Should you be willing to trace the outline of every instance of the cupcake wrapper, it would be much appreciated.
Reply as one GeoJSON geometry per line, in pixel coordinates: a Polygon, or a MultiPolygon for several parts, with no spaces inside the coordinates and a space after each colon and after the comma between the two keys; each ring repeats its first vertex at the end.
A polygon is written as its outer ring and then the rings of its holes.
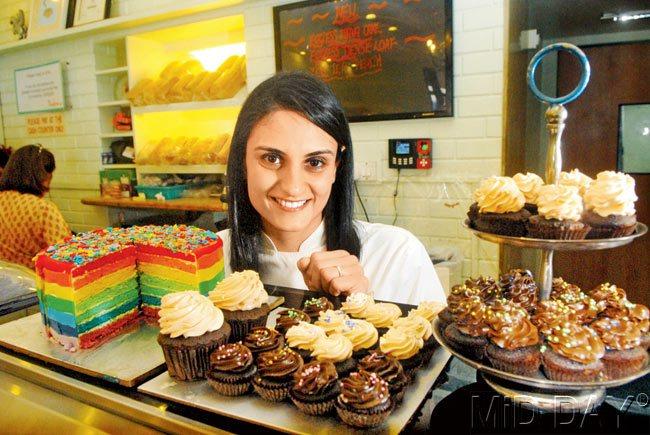
{"type": "Polygon", "coordinates": [[[585,382],[596,381],[601,376],[604,366],[600,360],[597,363],[588,365],[580,364],[572,361],[559,355],[553,355],[552,351],[548,350],[542,354],[542,365],[544,373],[549,379],[557,381],[576,382],[585,382]]]}
{"type": "Polygon", "coordinates": [[[210,353],[219,346],[219,343],[209,346],[199,346],[192,348],[166,346],[162,346],[163,352],[169,375],[176,379],[184,381],[191,381],[205,378],[210,369],[209,358],[210,353]]]}
{"type": "Polygon", "coordinates": [[[581,225],[576,225],[572,223],[567,225],[563,225],[559,222],[558,225],[544,224],[546,223],[536,224],[532,221],[530,221],[528,227],[528,237],[542,239],[573,240],[580,240],[585,238],[589,232],[591,228],[590,226],[585,224],[581,225]]]}
{"type": "Polygon", "coordinates": [[[486,213],[488,214],[479,213],[473,224],[475,228],[481,231],[491,233],[517,237],[525,236],[527,232],[526,223],[530,213],[526,210],[522,210],[526,213],[516,212],[520,213],[520,217],[516,218],[494,213],[486,213]]]}
{"type": "Polygon", "coordinates": [[[605,373],[608,379],[620,379],[631,375],[641,370],[645,365],[648,358],[648,354],[642,347],[636,347],[631,349],[619,351],[614,351],[608,350],[601,360],[605,367],[605,373]]]}
{"type": "Polygon", "coordinates": [[[263,385],[257,382],[255,377],[252,382],[253,387],[257,394],[261,396],[263,399],[274,402],[280,402],[284,400],[289,396],[289,392],[292,382],[281,383],[276,386],[267,385],[263,385]]]}
{"type": "Polygon", "coordinates": [[[323,402],[302,402],[291,395],[291,399],[295,406],[302,412],[306,414],[315,416],[320,415],[324,415],[329,413],[334,409],[335,398],[330,399],[323,402]]]}
{"type": "Polygon", "coordinates": [[[525,349],[518,349],[513,351],[509,351],[499,348],[495,345],[489,344],[486,350],[486,355],[492,366],[499,370],[515,374],[527,376],[534,376],[538,373],[541,362],[541,357],[538,351],[529,352],[525,349]]]}
{"type": "Polygon", "coordinates": [[[394,392],[391,389],[391,397],[396,407],[400,405],[405,395],[405,385],[398,390],[394,392]]]}
{"type": "Polygon", "coordinates": [[[208,382],[214,389],[218,393],[225,396],[240,396],[248,393],[251,389],[251,384],[249,383],[234,384],[222,383],[214,380],[208,377],[208,382]]]}
{"type": "Polygon", "coordinates": [[[251,329],[255,327],[262,326],[266,326],[268,314],[253,320],[248,320],[228,319],[228,323],[230,324],[231,328],[231,333],[230,342],[242,341],[251,329]]]}
{"type": "Polygon", "coordinates": [[[596,227],[592,227],[586,237],[588,239],[596,239],[615,238],[628,236],[634,233],[636,228],[636,223],[629,226],[622,226],[618,227],[610,226],[596,227]]]}
{"type": "Polygon", "coordinates": [[[368,428],[381,425],[385,421],[392,411],[393,405],[384,410],[370,413],[358,413],[339,406],[337,401],[335,405],[336,410],[339,417],[344,423],[357,428],[368,428]]]}

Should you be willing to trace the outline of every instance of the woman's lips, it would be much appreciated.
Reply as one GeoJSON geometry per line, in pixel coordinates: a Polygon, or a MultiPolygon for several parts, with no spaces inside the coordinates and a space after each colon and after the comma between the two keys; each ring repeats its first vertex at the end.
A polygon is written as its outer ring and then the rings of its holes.
{"type": "Polygon", "coordinates": [[[301,200],[295,201],[285,200],[277,198],[273,198],[276,204],[278,204],[280,208],[286,211],[292,211],[290,212],[302,210],[307,204],[311,200],[301,200]]]}

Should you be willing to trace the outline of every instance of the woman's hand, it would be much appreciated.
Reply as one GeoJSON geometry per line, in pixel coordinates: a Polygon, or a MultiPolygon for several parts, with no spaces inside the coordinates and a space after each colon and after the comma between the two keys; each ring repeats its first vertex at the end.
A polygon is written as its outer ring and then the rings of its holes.
{"type": "Polygon", "coordinates": [[[303,276],[308,289],[313,290],[321,290],[336,296],[341,294],[346,295],[357,292],[361,292],[368,293],[370,289],[370,284],[368,279],[365,275],[357,257],[344,250],[315,252],[309,257],[305,257],[299,260],[297,265],[303,276]]]}

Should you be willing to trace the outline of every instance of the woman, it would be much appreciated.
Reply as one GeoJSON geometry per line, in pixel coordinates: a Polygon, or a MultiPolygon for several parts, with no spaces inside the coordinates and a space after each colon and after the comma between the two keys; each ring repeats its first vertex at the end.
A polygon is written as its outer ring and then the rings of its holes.
{"type": "Polygon", "coordinates": [[[43,197],[48,192],[55,166],[55,160],[53,154],[39,145],[28,145],[13,151],[0,177],[0,259],[33,268],[32,258],[41,250],[61,240],[70,235],[70,231],[61,213],[54,204],[43,197]]]}
{"type": "Polygon", "coordinates": [[[257,270],[266,284],[323,291],[336,295],[371,291],[376,299],[416,304],[422,300],[444,300],[444,293],[424,246],[409,231],[386,225],[353,221],[353,156],[349,126],[340,104],[329,87],[318,79],[303,73],[279,73],[262,83],[250,94],[242,108],[235,127],[228,164],[229,208],[230,229],[218,233],[223,240],[226,274],[247,269],[257,270]]]}

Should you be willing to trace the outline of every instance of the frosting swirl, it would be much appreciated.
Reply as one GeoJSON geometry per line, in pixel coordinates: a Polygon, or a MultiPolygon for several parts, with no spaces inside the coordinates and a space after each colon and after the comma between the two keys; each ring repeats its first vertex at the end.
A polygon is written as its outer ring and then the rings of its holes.
{"type": "Polygon", "coordinates": [[[403,329],[391,328],[380,338],[380,350],[384,353],[396,357],[398,360],[402,360],[410,358],[419,352],[419,351],[423,346],[423,339],[409,333],[403,329]]]}
{"type": "Polygon", "coordinates": [[[387,382],[382,379],[375,373],[369,373],[364,370],[360,370],[352,373],[341,381],[341,392],[337,400],[343,405],[358,409],[371,409],[376,407],[385,408],[390,407],[390,395],[387,382]]]}
{"type": "Polygon", "coordinates": [[[486,306],[478,296],[473,296],[461,303],[459,307],[459,311],[456,316],[456,327],[463,333],[475,337],[486,335],[488,328],[485,319],[487,308],[486,306]]]}
{"type": "Polygon", "coordinates": [[[539,189],[544,183],[542,179],[537,174],[528,172],[525,174],[519,173],[515,174],[512,178],[521,192],[525,198],[525,202],[531,204],[537,204],[537,198],[539,193],[539,189]]]}
{"type": "Polygon", "coordinates": [[[378,340],[378,333],[376,328],[369,322],[359,319],[351,319],[346,321],[343,329],[342,334],[352,342],[353,350],[356,351],[369,348],[375,345],[378,340]]]}
{"type": "Polygon", "coordinates": [[[347,296],[346,301],[342,303],[341,310],[347,314],[352,317],[359,318],[364,318],[367,310],[370,306],[374,305],[373,297],[365,293],[359,292],[350,294],[351,295],[347,296]]]}
{"type": "Polygon", "coordinates": [[[406,383],[408,380],[403,370],[401,363],[394,357],[385,354],[381,352],[374,351],[367,355],[359,361],[358,367],[366,371],[375,373],[389,384],[389,386],[397,385],[406,383]]]}
{"type": "Polygon", "coordinates": [[[392,328],[402,329],[408,333],[420,338],[426,341],[432,336],[433,330],[432,324],[424,318],[417,315],[408,314],[408,316],[399,318],[394,321],[391,327],[392,328]]]}
{"type": "Polygon", "coordinates": [[[478,205],[480,213],[498,213],[519,212],[524,206],[525,202],[525,198],[514,181],[508,177],[492,176],[482,180],[478,188],[474,193],[474,198],[478,205]]]}
{"type": "Polygon", "coordinates": [[[325,362],[313,361],[304,365],[301,369],[294,373],[294,384],[292,388],[294,391],[307,396],[313,396],[323,394],[327,392],[331,389],[337,386],[338,379],[338,375],[334,365],[330,362],[325,362]]]}
{"type": "Polygon", "coordinates": [[[590,326],[595,330],[605,345],[607,349],[620,350],[631,349],[640,345],[641,339],[641,332],[637,325],[632,321],[624,319],[614,319],[606,317],[602,317],[592,322],[590,326]]]}
{"type": "Polygon", "coordinates": [[[584,198],[585,208],[594,212],[600,216],[605,217],[612,215],[632,216],[636,213],[634,204],[638,198],[635,193],[635,180],[630,176],[623,173],[611,171],[604,171],[599,173],[594,181],[584,193],[584,198]]]}
{"type": "Polygon", "coordinates": [[[261,281],[257,272],[250,270],[246,270],[241,272],[235,272],[217,284],[214,290],[209,293],[210,300],[219,308],[230,311],[236,311],[241,310],[246,311],[261,307],[264,304],[268,303],[268,295],[261,281]]]}
{"type": "Polygon", "coordinates": [[[328,361],[334,363],[344,361],[352,356],[353,348],[352,342],[340,333],[336,333],[326,337],[322,337],[316,341],[314,348],[311,354],[318,361],[328,361]]]}
{"type": "Polygon", "coordinates": [[[579,325],[571,322],[567,322],[552,329],[550,333],[545,336],[548,344],[554,351],[563,356],[574,361],[584,364],[589,364],[594,362],[601,358],[605,352],[605,347],[602,341],[594,331],[588,327],[579,325]]]}
{"type": "Polygon", "coordinates": [[[226,344],[220,346],[210,354],[210,363],[211,369],[223,372],[230,372],[237,373],[247,370],[253,363],[253,356],[250,350],[239,342],[226,344]]]}
{"type": "Polygon", "coordinates": [[[399,318],[402,315],[401,310],[396,304],[382,302],[381,303],[377,303],[367,309],[365,319],[378,328],[389,327],[395,319],[399,318]]]}
{"type": "Polygon", "coordinates": [[[546,219],[550,219],[579,221],[583,211],[583,201],[579,194],[578,188],[571,186],[550,184],[540,187],[537,202],[539,215],[546,219]]]}
{"type": "Polygon", "coordinates": [[[324,329],[327,334],[335,333],[339,333],[343,330],[345,322],[349,318],[343,311],[337,310],[328,310],[320,313],[318,320],[314,322],[314,324],[324,329]]]}
{"type": "Polygon", "coordinates": [[[421,301],[418,306],[418,307],[409,311],[408,315],[416,315],[424,318],[428,321],[432,323],[435,318],[446,306],[444,303],[436,301],[421,301]]]}
{"type": "Polygon", "coordinates": [[[586,190],[592,182],[592,178],[582,173],[578,169],[574,169],[569,172],[561,171],[559,179],[559,183],[560,185],[576,187],[579,191],[579,195],[583,196],[586,190]]]}
{"type": "Polygon", "coordinates": [[[486,303],[490,302],[496,298],[500,298],[502,295],[501,289],[495,279],[491,277],[486,277],[480,276],[477,278],[470,278],[465,281],[465,285],[476,289],[478,293],[482,300],[486,303]]]}
{"type": "Polygon", "coordinates": [[[168,335],[173,339],[180,336],[189,337],[197,337],[209,332],[215,331],[222,327],[224,323],[224,316],[220,309],[214,306],[209,299],[203,296],[198,291],[187,291],[167,294],[161,298],[161,308],[159,312],[159,317],[160,333],[168,335]]]}
{"type": "Polygon", "coordinates": [[[517,317],[514,322],[499,329],[490,329],[489,335],[492,342],[503,349],[512,350],[524,347],[535,345],[539,343],[539,333],[537,329],[527,317],[517,317]]]}
{"type": "Polygon", "coordinates": [[[284,344],[284,338],[277,331],[269,329],[265,327],[254,327],[244,338],[243,344],[250,349],[253,354],[257,354],[263,352],[278,348],[284,344]]]}
{"type": "Polygon", "coordinates": [[[324,329],[318,326],[305,322],[299,322],[299,324],[288,329],[285,335],[287,343],[290,347],[306,350],[313,350],[315,344],[318,339],[326,336],[324,329]]]}
{"type": "Polygon", "coordinates": [[[270,378],[278,380],[287,379],[291,379],[294,373],[302,367],[303,361],[299,354],[286,347],[262,353],[257,356],[256,362],[259,376],[266,378],[270,378]]]}
{"type": "Polygon", "coordinates": [[[321,311],[331,310],[335,309],[333,305],[328,299],[324,297],[318,298],[311,298],[306,300],[303,305],[303,311],[313,319],[318,317],[321,311]]]}
{"type": "Polygon", "coordinates": [[[527,270],[517,269],[512,269],[506,274],[501,275],[499,283],[503,291],[503,296],[529,311],[533,311],[538,298],[538,288],[534,280],[531,272],[527,270]]]}
{"type": "Polygon", "coordinates": [[[534,313],[531,317],[532,322],[543,335],[549,335],[552,329],[567,322],[576,320],[576,316],[574,311],[560,300],[547,300],[539,302],[534,313]]]}
{"type": "Polygon", "coordinates": [[[291,327],[299,324],[299,322],[304,322],[311,323],[311,318],[307,314],[300,310],[294,309],[287,309],[279,312],[276,321],[275,329],[282,334],[285,334],[287,330],[291,327]]]}

